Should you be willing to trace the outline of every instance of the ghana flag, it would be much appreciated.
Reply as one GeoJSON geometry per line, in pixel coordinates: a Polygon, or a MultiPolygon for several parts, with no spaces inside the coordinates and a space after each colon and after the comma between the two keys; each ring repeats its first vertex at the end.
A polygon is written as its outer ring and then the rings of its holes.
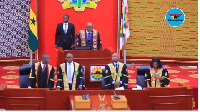
{"type": "Polygon", "coordinates": [[[173,19],[177,19],[183,14],[169,14],[172,18],[173,19]]]}
{"type": "Polygon", "coordinates": [[[34,53],[38,48],[38,41],[37,28],[37,24],[36,9],[36,4],[35,0],[31,0],[30,5],[30,11],[29,26],[29,37],[28,41],[29,47],[34,53]]]}
{"type": "Polygon", "coordinates": [[[126,39],[129,38],[130,34],[129,25],[129,20],[128,13],[129,15],[128,10],[128,4],[127,0],[122,0],[122,8],[121,19],[120,34],[120,48],[121,50],[123,46],[126,42],[126,39]]]}

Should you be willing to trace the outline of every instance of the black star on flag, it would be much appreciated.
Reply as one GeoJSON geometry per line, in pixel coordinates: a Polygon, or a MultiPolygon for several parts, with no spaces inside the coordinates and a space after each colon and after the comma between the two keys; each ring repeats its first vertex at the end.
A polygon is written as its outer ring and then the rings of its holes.
{"type": "Polygon", "coordinates": [[[33,16],[33,19],[29,19],[31,20],[31,24],[34,24],[34,26],[36,21],[33,16]]]}
{"type": "Polygon", "coordinates": [[[175,14],[174,19],[177,19],[177,16],[175,14]]]}

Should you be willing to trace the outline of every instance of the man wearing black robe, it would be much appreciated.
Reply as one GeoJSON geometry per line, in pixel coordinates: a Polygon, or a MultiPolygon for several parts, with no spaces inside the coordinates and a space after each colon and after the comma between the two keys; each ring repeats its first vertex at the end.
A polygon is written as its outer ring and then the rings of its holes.
{"type": "Polygon", "coordinates": [[[80,90],[85,89],[83,74],[83,70],[82,66],[78,63],[77,62],[73,62],[73,54],[69,53],[66,56],[66,58],[67,62],[60,64],[58,75],[57,86],[57,90],[80,90]]]}
{"type": "Polygon", "coordinates": [[[29,88],[47,88],[52,89],[54,86],[54,80],[55,74],[54,70],[55,71],[53,66],[49,65],[49,61],[50,61],[49,55],[45,54],[43,54],[42,59],[42,61],[40,62],[34,63],[32,66],[31,72],[29,78],[29,88]]]}
{"type": "Polygon", "coordinates": [[[112,58],[113,62],[105,66],[105,78],[104,76],[105,81],[105,85],[106,89],[114,89],[120,87],[124,87],[124,89],[127,89],[128,85],[128,75],[127,68],[126,64],[124,64],[120,62],[119,61],[119,57],[117,53],[113,53],[112,58]]]}

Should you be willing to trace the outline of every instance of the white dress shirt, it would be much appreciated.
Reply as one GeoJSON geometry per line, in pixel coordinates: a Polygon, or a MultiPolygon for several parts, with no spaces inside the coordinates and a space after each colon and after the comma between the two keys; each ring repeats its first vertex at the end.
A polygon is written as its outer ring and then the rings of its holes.
{"type": "Polygon", "coordinates": [[[66,35],[68,28],[68,23],[63,23],[63,29],[66,35]]]}
{"type": "Polygon", "coordinates": [[[42,63],[42,60],[41,63],[42,70],[45,64],[42,63]]]}
{"type": "Polygon", "coordinates": [[[72,80],[74,72],[74,65],[73,61],[69,64],[67,61],[67,75],[68,83],[72,83],[72,80]],[[70,70],[69,71],[69,69],[70,69],[70,70]]]}
{"type": "Polygon", "coordinates": [[[87,35],[89,33],[93,33],[86,30],[87,35]]]}

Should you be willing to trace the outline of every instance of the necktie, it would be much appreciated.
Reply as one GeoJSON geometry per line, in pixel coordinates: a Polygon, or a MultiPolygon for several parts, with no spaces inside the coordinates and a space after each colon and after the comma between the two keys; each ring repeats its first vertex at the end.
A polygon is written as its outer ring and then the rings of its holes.
{"type": "Polygon", "coordinates": [[[118,71],[118,64],[116,62],[115,67],[117,73],[118,71]]]}
{"type": "Polygon", "coordinates": [[[87,38],[87,40],[90,40],[91,34],[89,31],[87,38]]]}
{"type": "Polygon", "coordinates": [[[45,64],[43,64],[43,68],[42,70],[44,73],[45,69],[45,64]]]}
{"type": "Polygon", "coordinates": [[[72,83],[72,78],[71,74],[72,76],[71,71],[71,64],[69,62],[68,67],[68,73],[67,74],[68,78],[68,82],[71,83],[72,83]]]}
{"type": "Polygon", "coordinates": [[[65,35],[67,32],[67,24],[65,22],[65,35]]]}

